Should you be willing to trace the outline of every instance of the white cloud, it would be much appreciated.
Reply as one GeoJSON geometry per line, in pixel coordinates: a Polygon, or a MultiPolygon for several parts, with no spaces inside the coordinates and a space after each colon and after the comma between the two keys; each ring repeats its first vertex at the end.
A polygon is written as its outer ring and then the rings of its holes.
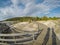
{"type": "Polygon", "coordinates": [[[60,1],[56,0],[43,0],[45,1],[40,4],[35,4],[35,0],[11,0],[13,4],[11,6],[3,8],[0,8],[0,15],[1,19],[6,19],[8,16],[8,18],[13,17],[20,16],[26,16],[24,15],[34,16],[35,15],[36,16],[41,14],[41,13],[45,14],[49,14],[51,12],[49,11],[57,7],[60,6],[60,5],[59,5],[60,1]],[[19,8],[18,4],[21,3],[25,5],[24,9],[19,8]],[[9,16],[10,16],[11,17],[9,17],[9,16]]]}

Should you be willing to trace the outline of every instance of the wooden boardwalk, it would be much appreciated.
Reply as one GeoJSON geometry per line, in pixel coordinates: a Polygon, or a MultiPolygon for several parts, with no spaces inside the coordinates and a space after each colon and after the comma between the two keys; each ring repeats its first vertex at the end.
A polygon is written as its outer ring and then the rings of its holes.
{"type": "Polygon", "coordinates": [[[33,45],[60,45],[60,41],[57,37],[54,31],[54,28],[52,28],[46,27],[42,32],[34,43],[33,45]]]}
{"type": "MultiPolygon", "coordinates": [[[[17,45],[18,45],[22,44],[21,45],[60,45],[60,41],[57,37],[54,31],[55,30],[52,26],[51,28],[46,26],[47,25],[41,24],[40,23],[39,28],[43,29],[40,33],[36,40],[35,39],[34,37],[33,39],[33,32],[32,34],[31,32],[29,33],[29,32],[27,33],[21,32],[23,33],[18,33],[14,34],[16,33],[10,34],[5,35],[7,34],[0,34],[0,38],[2,36],[20,36],[28,34],[28,33],[31,35],[32,35],[31,37],[24,37],[23,39],[19,38],[21,39],[14,39],[16,38],[12,39],[0,39],[0,41],[15,41],[13,42],[18,41],[19,41],[23,40],[24,40],[24,44],[23,41],[21,42],[23,43],[19,42],[21,43],[13,43],[17,45]],[[29,41],[30,40],[32,41],[29,41]]],[[[5,45],[9,45],[11,44],[3,43],[4,42],[0,43],[0,44],[5,45]]],[[[17,30],[16,28],[16,30],[14,29],[16,32],[17,30]]],[[[12,29],[13,29],[13,28],[12,27],[12,29]]],[[[19,31],[18,30],[18,32],[19,32],[19,31]]],[[[37,32],[36,31],[36,33],[37,33],[37,32]]],[[[34,34],[34,35],[35,35],[36,34],[34,34]]]]}

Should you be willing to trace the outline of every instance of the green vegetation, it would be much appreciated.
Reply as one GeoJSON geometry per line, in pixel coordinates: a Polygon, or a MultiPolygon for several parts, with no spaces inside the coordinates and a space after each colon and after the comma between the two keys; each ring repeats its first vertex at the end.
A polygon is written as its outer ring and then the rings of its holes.
{"type": "Polygon", "coordinates": [[[34,20],[35,21],[37,21],[46,20],[44,21],[49,20],[55,20],[60,19],[59,17],[50,17],[45,16],[41,17],[19,17],[11,18],[4,21],[21,21],[21,22],[25,21],[29,21],[30,22],[34,20]]]}

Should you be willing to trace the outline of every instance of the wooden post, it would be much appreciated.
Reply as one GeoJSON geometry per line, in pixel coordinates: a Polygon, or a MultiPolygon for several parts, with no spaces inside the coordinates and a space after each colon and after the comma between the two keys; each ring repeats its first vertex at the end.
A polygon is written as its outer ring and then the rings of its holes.
{"type": "Polygon", "coordinates": [[[35,35],[34,37],[34,31],[32,35],[33,35],[33,45],[34,45],[35,37],[34,39],[35,35]]]}

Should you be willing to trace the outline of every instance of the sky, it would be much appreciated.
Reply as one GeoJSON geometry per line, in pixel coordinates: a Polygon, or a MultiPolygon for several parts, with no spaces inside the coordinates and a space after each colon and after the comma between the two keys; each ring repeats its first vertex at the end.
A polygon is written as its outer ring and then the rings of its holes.
{"type": "Polygon", "coordinates": [[[35,16],[33,17],[37,16],[41,17],[42,16],[47,16],[51,17],[55,16],[60,17],[60,0],[0,0],[0,20],[4,20],[10,18],[16,17],[29,16],[35,16]]]}

